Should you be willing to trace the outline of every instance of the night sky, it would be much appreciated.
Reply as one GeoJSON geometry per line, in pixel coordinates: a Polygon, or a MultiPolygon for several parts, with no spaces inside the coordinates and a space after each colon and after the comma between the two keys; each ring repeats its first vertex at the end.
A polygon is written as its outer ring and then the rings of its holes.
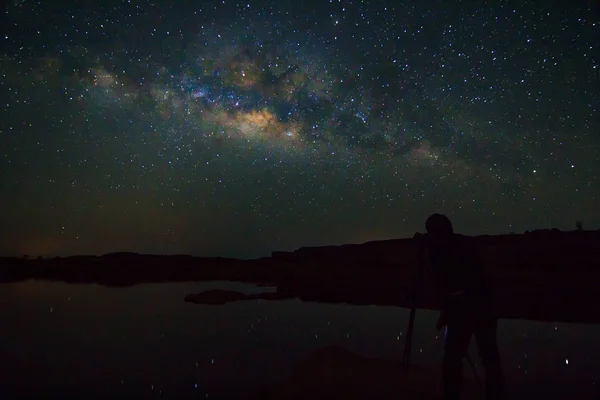
{"type": "Polygon", "coordinates": [[[458,232],[469,234],[497,234],[545,228],[574,229],[576,219],[589,229],[600,228],[600,116],[600,12],[596,1],[559,2],[540,9],[546,2],[453,2],[424,0],[416,2],[323,0],[256,2],[212,1],[41,1],[13,0],[0,20],[0,254],[42,256],[102,253],[118,251],[254,257],[307,245],[341,244],[410,236],[424,229],[424,219],[434,211],[448,213],[458,232]]]}

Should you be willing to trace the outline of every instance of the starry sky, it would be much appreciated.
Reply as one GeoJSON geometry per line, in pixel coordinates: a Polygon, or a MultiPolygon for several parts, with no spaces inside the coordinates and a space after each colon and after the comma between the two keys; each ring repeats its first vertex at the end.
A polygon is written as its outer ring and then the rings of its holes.
{"type": "Polygon", "coordinates": [[[12,0],[5,8],[0,21],[0,254],[43,256],[102,253],[117,251],[255,257],[302,246],[350,243],[411,236],[424,228],[424,219],[433,212],[445,212],[453,219],[456,231],[467,234],[497,234],[545,228],[574,229],[577,219],[588,229],[600,229],[599,188],[600,146],[600,11],[596,1],[546,3],[519,1],[414,2],[325,0],[285,1],[44,1],[12,0]]]}

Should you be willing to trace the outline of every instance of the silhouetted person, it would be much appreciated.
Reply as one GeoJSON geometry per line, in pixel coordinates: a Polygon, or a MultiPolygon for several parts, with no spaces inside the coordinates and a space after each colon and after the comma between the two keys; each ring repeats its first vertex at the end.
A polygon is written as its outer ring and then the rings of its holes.
{"type": "Polygon", "coordinates": [[[489,285],[476,250],[469,247],[464,238],[455,234],[450,220],[443,214],[433,214],[426,220],[426,247],[435,282],[437,296],[440,302],[441,312],[436,326],[438,330],[447,325],[447,332],[443,362],[443,399],[459,399],[461,390],[463,375],[463,362],[471,336],[474,335],[485,372],[485,399],[502,399],[504,394],[502,370],[496,338],[497,320],[493,310],[489,285]]]}

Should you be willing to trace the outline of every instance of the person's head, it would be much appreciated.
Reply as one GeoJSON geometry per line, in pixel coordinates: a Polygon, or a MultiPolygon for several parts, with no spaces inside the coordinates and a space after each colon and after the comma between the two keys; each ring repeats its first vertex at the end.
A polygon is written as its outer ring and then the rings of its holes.
{"type": "Polygon", "coordinates": [[[428,217],[426,221],[426,229],[428,236],[436,238],[444,238],[452,236],[454,232],[452,224],[449,218],[443,214],[435,213],[428,217]]]}

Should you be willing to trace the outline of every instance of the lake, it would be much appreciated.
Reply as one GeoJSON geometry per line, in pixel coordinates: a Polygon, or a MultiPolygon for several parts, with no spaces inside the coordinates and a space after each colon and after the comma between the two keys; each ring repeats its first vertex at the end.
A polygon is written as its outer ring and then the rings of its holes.
{"type": "MultiPolygon", "coordinates": [[[[261,293],[265,288],[229,282],[147,284],[121,288],[36,281],[0,285],[0,398],[102,399],[107,398],[243,398],[288,376],[293,366],[315,349],[329,345],[341,345],[362,355],[384,358],[402,359],[408,316],[408,309],[389,307],[332,305],[301,302],[297,300],[241,302],[219,306],[196,305],[184,302],[184,295],[214,288],[261,293]]],[[[498,329],[499,343],[507,380],[507,398],[531,398],[539,395],[546,399],[600,399],[600,325],[549,323],[514,320],[500,320],[498,329]]],[[[417,310],[411,362],[428,366],[439,365],[444,344],[434,328],[438,312],[417,310]]],[[[469,355],[478,362],[476,347],[472,341],[469,355]]]]}

